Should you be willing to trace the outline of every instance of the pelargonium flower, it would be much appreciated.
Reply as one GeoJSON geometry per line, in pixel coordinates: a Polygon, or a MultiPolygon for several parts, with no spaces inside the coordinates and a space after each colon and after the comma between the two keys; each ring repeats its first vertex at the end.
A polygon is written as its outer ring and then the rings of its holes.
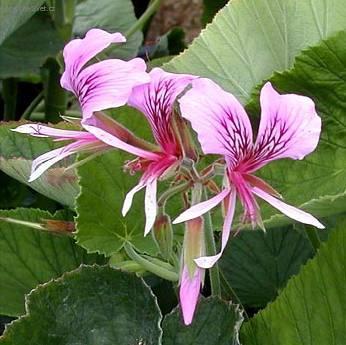
{"type": "Polygon", "coordinates": [[[95,115],[98,111],[123,105],[127,102],[134,86],[149,82],[149,78],[144,61],[138,58],[128,61],[124,61],[117,59],[109,59],[86,66],[88,62],[112,43],[122,43],[126,41],[125,37],[119,33],[111,33],[98,29],[90,29],[84,39],[75,39],[68,43],[64,49],[65,71],[61,77],[61,86],[74,93],[78,99],[81,107],[82,113],[81,125],[86,129],[91,128],[90,132],[64,130],[51,128],[40,124],[26,124],[18,127],[12,131],[43,137],[51,137],[58,141],[70,140],[74,142],[61,148],[48,152],[34,160],[30,182],[37,178],[52,165],[64,158],[77,152],[86,151],[88,152],[107,149],[107,145],[99,139],[92,133],[93,126],[104,127],[118,135],[122,140],[118,139],[118,144],[122,145],[128,133],[114,124],[111,128],[102,114],[95,115]]]}
{"type": "MultiPolygon", "coordinates": [[[[141,85],[135,87],[129,99],[128,104],[142,112],[150,124],[154,138],[158,146],[157,151],[137,152],[124,148],[125,151],[135,154],[139,157],[126,165],[131,172],[142,171],[143,174],[139,182],[126,196],[122,212],[125,217],[131,206],[135,193],[146,187],[145,198],[145,212],[146,216],[145,235],[150,231],[155,221],[157,210],[156,198],[157,190],[157,180],[169,170],[178,166],[180,160],[184,154],[184,148],[177,132],[174,128],[173,120],[174,108],[174,103],[177,97],[196,77],[191,75],[168,73],[159,68],[154,68],[150,73],[150,83],[141,85]]],[[[113,137],[103,132],[103,140],[112,146],[113,137]]]]}
{"type": "Polygon", "coordinates": [[[277,192],[263,180],[252,174],[270,162],[281,158],[302,159],[314,150],[318,144],[321,128],[321,118],[316,114],[314,102],[310,98],[293,94],[281,95],[275,91],[269,82],[263,86],[260,97],[261,111],[261,119],[256,141],[253,143],[253,135],[250,121],[243,107],[232,94],[226,92],[211,80],[203,78],[193,81],[192,88],[179,100],[182,116],[191,122],[193,128],[197,133],[204,154],[219,154],[224,156],[226,163],[226,186],[218,195],[208,200],[193,206],[181,214],[173,223],[178,223],[197,217],[213,208],[224,200],[227,207],[222,235],[221,252],[214,256],[200,257],[194,261],[201,267],[210,268],[219,259],[228,241],[235,209],[236,197],[238,197],[244,210],[243,221],[251,222],[253,226],[262,224],[259,207],[255,197],[261,198],[287,216],[299,222],[312,225],[318,228],[325,228],[316,218],[305,212],[283,202],[277,192]]]}

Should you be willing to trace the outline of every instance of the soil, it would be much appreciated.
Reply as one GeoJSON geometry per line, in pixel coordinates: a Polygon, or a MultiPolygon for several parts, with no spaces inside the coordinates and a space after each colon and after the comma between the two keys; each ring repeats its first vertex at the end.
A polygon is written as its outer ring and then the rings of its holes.
{"type": "Polygon", "coordinates": [[[180,27],[184,29],[186,35],[185,39],[188,44],[198,35],[202,28],[201,19],[203,8],[203,0],[164,0],[161,5],[159,10],[155,15],[151,23],[147,36],[146,43],[150,43],[154,42],[162,35],[166,33],[171,29],[175,27],[180,27]]]}

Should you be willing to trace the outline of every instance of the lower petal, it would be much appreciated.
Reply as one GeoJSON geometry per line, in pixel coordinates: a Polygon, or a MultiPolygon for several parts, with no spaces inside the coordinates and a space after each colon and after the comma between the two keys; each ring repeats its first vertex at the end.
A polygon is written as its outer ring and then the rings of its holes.
{"type": "Polygon", "coordinates": [[[132,205],[134,195],[146,186],[146,184],[141,180],[137,185],[128,192],[125,198],[122,210],[122,215],[125,216],[126,216],[132,205]]]}
{"type": "Polygon", "coordinates": [[[183,269],[181,280],[179,295],[181,308],[182,308],[182,312],[185,325],[190,325],[192,321],[198,300],[201,287],[202,283],[201,273],[201,269],[197,268],[196,269],[193,277],[191,278],[188,271],[186,265],[183,269]]]}
{"type": "Polygon", "coordinates": [[[70,155],[71,155],[77,152],[75,150],[69,147],[72,145],[67,145],[67,146],[50,151],[38,157],[33,161],[31,174],[29,179],[29,183],[35,180],[39,177],[54,164],[70,155]]]}
{"type": "Polygon", "coordinates": [[[213,256],[206,256],[198,258],[194,260],[196,264],[200,267],[205,269],[210,268],[218,261],[222,254],[227,244],[230,235],[232,222],[234,215],[236,203],[236,193],[234,190],[230,193],[230,197],[228,207],[222,231],[221,250],[219,253],[213,256]]]}
{"type": "Polygon", "coordinates": [[[294,207],[283,202],[277,199],[269,194],[258,188],[254,187],[252,190],[254,194],[255,194],[264,200],[284,214],[288,217],[302,223],[311,225],[317,228],[322,229],[326,228],[314,217],[310,214],[294,207]]]}
{"type": "Polygon", "coordinates": [[[156,200],[157,190],[157,179],[155,178],[147,183],[146,187],[145,200],[145,207],[146,221],[144,233],[145,236],[149,233],[153,226],[155,222],[157,213],[157,204],[156,200]]]}
{"type": "Polygon", "coordinates": [[[228,195],[229,195],[230,191],[229,189],[224,189],[222,192],[210,199],[206,201],[197,204],[188,209],[178,216],[173,222],[173,224],[176,224],[184,222],[198,217],[204,214],[222,202],[223,199],[228,195]]]}

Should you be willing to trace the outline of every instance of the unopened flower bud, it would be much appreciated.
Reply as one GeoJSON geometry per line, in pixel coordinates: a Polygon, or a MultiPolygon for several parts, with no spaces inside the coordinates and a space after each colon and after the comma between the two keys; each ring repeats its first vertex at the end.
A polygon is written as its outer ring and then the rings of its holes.
{"type": "Polygon", "coordinates": [[[162,255],[165,259],[169,260],[172,252],[173,242],[173,232],[171,222],[171,220],[169,216],[165,214],[162,214],[157,217],[153,227],[154,231],[152,232],[155,240],[159,247],[162,255]]]}

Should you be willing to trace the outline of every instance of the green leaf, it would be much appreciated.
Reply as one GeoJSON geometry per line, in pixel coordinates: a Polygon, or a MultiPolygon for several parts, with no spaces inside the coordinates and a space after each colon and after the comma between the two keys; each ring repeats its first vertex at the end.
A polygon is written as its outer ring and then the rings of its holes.
{"type": "MultiPolygon", "coordinates": [[[[300,205],[317,217],[323,217],[344,212],[346,208],[346,105],[344,98],[346,93],[345,72],[346,50],[345,46],[346,32],[341,32],[336,36],[324,41],[319,45],[306,50],[297,57],[294,67],[289,71],[280,74],[276,73],[271,80],[274,86],[283,93],[296,93],[311,97],[316,103],[317,111],[322,118],[322,132],[320,141],[316,151],[301,161],[283,160],[270,164],[260,171],[260,175],[283,195],[286,201],[296,206],[300,205]]],[[[267,227],[285,223],[289,220],[280,216],[275,216],[266,223],[267,227]]],[[[267,219],[277,213],[273,209],[265,206],[262,210],[263,217],[267,219]]],[[[254,97],[257,103],[258,97],[254,97]]],[[[254,108],[252,103],[250,109],[254,108]]]]}
{"type": "Polygon", "coordinates": [[[48,13],[43,11],[37,13],[29,20],[4,41],[0,48],[0,78],[18,77],[19,78],[23,77],[28,78],[40,75],[40,68],[48,57],[53,57],[59,52],[63,45],[63,43],[54,27],[53,21],[48,13]]]}
{"type": "Polygon", "coordinates": [[[128,156],[118,151],[112,151],[97,158],[79,168],[81,193],[77,199],[77,230],[76,237],[79,245],[85,248],[90,252],[98,252],[109,256],[119,251],[123,247],[126,242],[131,242],[139,251],[150,253],[158,252],[156,246],[151,236],[144,237],[144,209],[143,192],[139,192],[135,197],[132,207],[128,215],[124,218],[121,214],[122,206],[127,192],[138,183],[139,177],[130,175],[123,172],[123,166],[128,156]]]}
{"type": "Polygon", "coordinates": [[[248,345],[257,345],[261,344],[272,345],[290,345],[294,344],[305,345],[311,344],[326,345],[343,345],[345,341],[345,332],[346,296],[345,292],[346,278],[346,235],[346,223],[345,218],[330,235],[329,240],[322,244],[318,253],[301,271],[298,275],[292,278],[276,300],[242,327],[242,343],[248,345]]]}
{"type": "Polygon", "coordinates": [[[193,322],[189,327],[185,326],[181,320],[181,313],[178,307],[170,314],[165,317],[163,324],[163,339],[162,344],[165,345],[227,345],[232,344],[239,345],[238,332],[243,320],[242,314],[237,306],[214,297],[214,298],[203,299],[198,305],[193,322]]]}
{"type": "Polygon", "coordinates": [[[161,330],[159,326],[161,315],[154,296],[146,284],[134,275],[129,274],[106,267],[84,266],[56,280],[38,287],[28,296],[26,307],[27,315],[11,323],[6,329],[0,344],[23,345],[33,344],[38,345],[75,345],[79,344],[88,345],[100,344],[105,345],[132,345],[137,344],[158,345],[161,337],[161,330]]]}
{"type": "MultiPolygon", "coordinates": [[[[77,213],[77,228],[76,237],[79,244],[90,252],[98,252],[109,256],[121,250],[126,242],[131,242],[139,251],[154,254],[158,249],[150,235],[144,237],[144,227],[145,221],[144,210],[143,191],[136,193],[131,209],[126,217],[122,216],[121,211],[126,194],[139,182],[140,175],[131,176],[128,172],[124,172],[123,166],[127,160],[135,158],[118,149],[100,156],[78,168],[80,179],[79,184],[82,190],[76,201],[77,213]]],[[[147,121],[144,116],[134,109],[126,107],[116,110],[113,114],[119,121],[142,138],[146,139],[150,137],[147,121]]]]}
{"type": "Polygon", "coordinates": [[[280,291],[286,284],[289,278],[298,273],[301,266],[314,254],[309,240],[295,230],[291,227],[282,228],[268,229],[265,234],[262,230],[248,231],[242,231],[236,236],[232,238],[220,261],[220,268],[227,282],[232,288],[242,304],[246,306],[257,307],[263,307],[270,301],[274,300],[280,291]]]}
{"type": "Polygon", "coordinates": [[[252,89],[264,79],[269,78],[274,70],[281,71],[292,67],[295,56],[302,50],[337,32],[346,28],[346,8],[344,0],[335,0],[331,1],[318,0],[238,0],[231,1],[216,15],[214,20],[201,34],[186,51],[167,64],[165,68],[170,71],[182,73],[190,73],[210,78],[232,93],[243,102],[248,101],[252,89]]]}
{"type": "MultiPolygon", "coordinates": [[[[0,293],[1,297],[0,302],[0,314],[14,316],[18,316],[24,312],[24,296],[39,284],[46,282],[54,278],[58,277],[65,272],[75,269],[82,263],[94,263],[102,260],[94,255],[87,255],[83,249],[75,245],[73,240],[68,237],[60,235],[56,235],[46,232],[29,228],[23,225],[14,224],[6,222],[0,219],[0,293]]],[[[0,211],[0,218],[10,218],[37,223],[41,223],[45,220],[62,220],[62,215],[57,214],[53,216],[49,213],[44,211],[32,209],[17,209],[6,211],[4,210],[0,211]]]]}
{"type": "Polygon", "coordinates": [[[15,1],[11,0],[0,0],[0,45],[9,36],[19,27],[23,24],[38,10],[40,6],[43,2],[43,0],[19,0],[15,1]]]}
{"type": "MultiPolygon", "coordinates": [[[[83,36],[90,29],[95,27],[103,29],[110,32],[118,32],[125,33],[137,20],[135,16],[133,6],[131,0],[86,0],[81,2],[76,6],[75,19],[73,29],[74,34],[77,36],[83,36]]],[[[139,31],[130,37],[128,41],[120,47],[113,47],[106,51],[111,55],[109,56],[125,59],[131,58],[136,56],[143,37],[142,32],[139,31]]]]}
{"type": "MultiPolygon", "coordinates": [[[[79,191],[75,170],[72,169],[65,172],[65,168],[72,163],[71,159],[67,158],[48,170],[38,179],[30,183],[28,181],[30,175],[32,160],[42,154],[60,146],[54,143],[48,138],[39,138],[19,133],[12,132],[10,129],[24,123],[11,122],[1,124],[0,129],[0,169],[7,174],[21,182],[26,184],[38,192],[67,206],[73,207],[75,198],[79,191]]],[[[58,125],[61,129],[62,124],[58,125]]],[[[65,123],[63,126],[67,126],[65,123]]]]}

